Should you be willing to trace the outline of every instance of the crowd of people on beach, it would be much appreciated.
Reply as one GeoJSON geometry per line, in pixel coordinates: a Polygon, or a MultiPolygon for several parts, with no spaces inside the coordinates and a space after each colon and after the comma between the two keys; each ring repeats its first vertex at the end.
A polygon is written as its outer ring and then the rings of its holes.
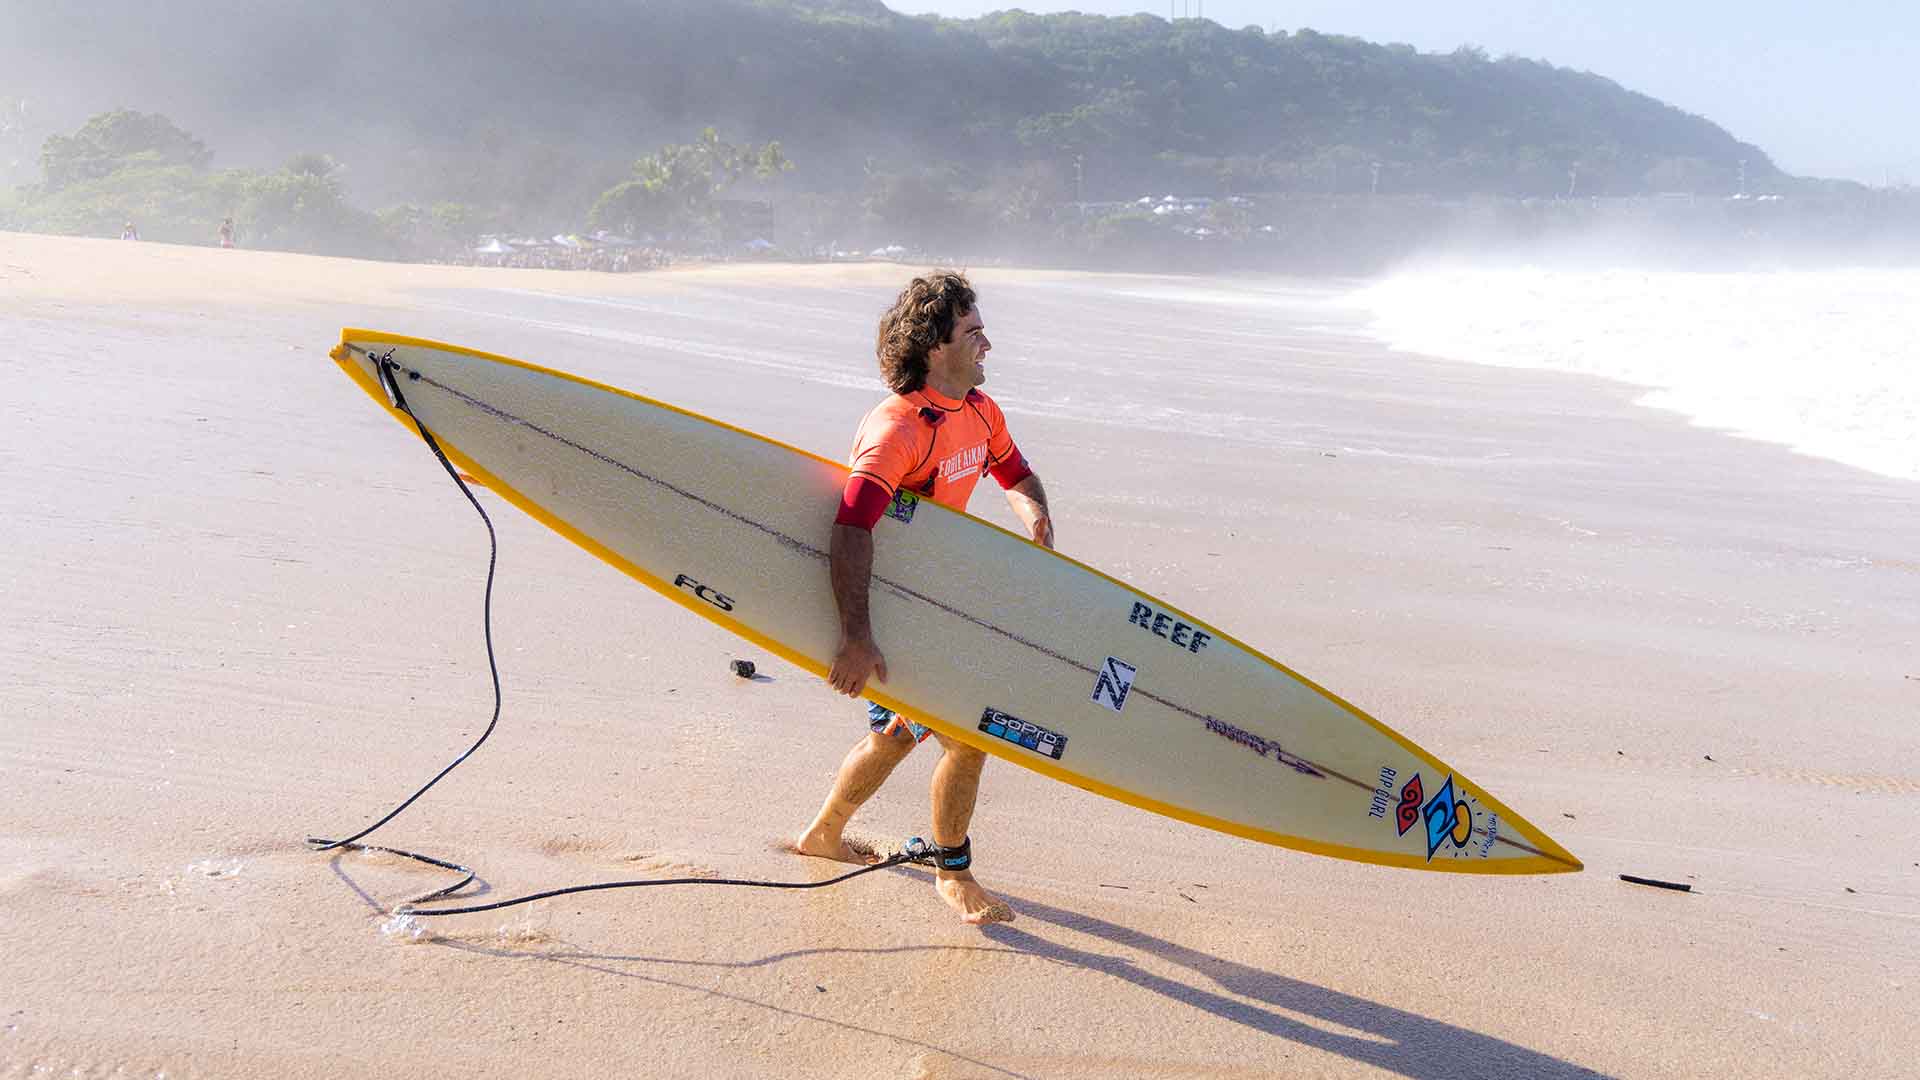
{"type": "Polygon", "coordinates": [[[648,246],[595,246],[565,247],[553,245],[520,245],[499,244],[482,246],[444,261],[457,265],[493,267],[598,271],[618,273],[662,269],[672,265],[675,257],[665,250],[648,246]]]}
{"type": "MultiPolygon", "coordinates": [[[[592,240],[557,236],[553,242],[527,239],[505,240],[498,237],[483,237],[483,243],[431,261],[445,264],[501,268],[579,270],[619,273],[664,269],[684,257],[655,246],[635,243],[618,238],[596,237],[592,240]]],[[[232,216],[224,218],[216,229],[215,239],[219,248],[232,249],[238,245],[238,229],[232,216]]],[[[140,241],[141,233],[134,220],[126,220],[119,234],[121,240],[140,241]]]]}

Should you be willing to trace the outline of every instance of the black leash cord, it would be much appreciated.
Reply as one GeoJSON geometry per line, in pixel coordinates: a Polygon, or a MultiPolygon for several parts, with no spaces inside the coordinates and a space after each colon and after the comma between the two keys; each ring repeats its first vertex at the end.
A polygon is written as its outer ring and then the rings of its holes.
{"type": "Polygon", "coordinates": [[[399,849],[357,843],[361,839],[390,822],[469,757],[490,737],[499,722],[503,698],[492,635],[491,602],[497,564],[498,538],[491,519],[436,440],[408,404],[393,375],[398,368],[389,352],[385,358],[369,355],[393,404],[413,420],[418,432],[481,519],[487,531],[490,548],[483,603],[483,628],[494,699],[490,722],[476,741],[417,791],[377,821],[346,838],[335,840],[308,836],[306,842],[317,852],[340,849],[381,851],[464,874],[463,879],[452,885],[411,899],[408,904],[424,903],[451,895],[468,885],[478,875],[471,868],[422,854],[399,849]]]}
{"type": "MultiPolygon", "coordinates": [[[[815,889],[837,884],[868,873],[907,863],[930,864],[943,850],[916,837],[901,852],[881,861],[820,882],[778,882],[736,879],[692,878],[634,880],[571,886],[480,905],[451,908],[424,909],[414,906],[447,898],[473,881],[478,874],[469,867],[410,851],[358,842],[399,815],[484,744],[499,722],[502,706],[502,693],[492,634],[491,605],[499,542],[491,519],[429,430],[408,405],[397,378],[403,369],[392,358],[392,350],[381,356],[349,344],[348,349],[368,357],[394,407],[405,413],[486,526],[490,547],[483,606],[483,626],[494,699],[491,721],[475,742],[434,777],[378,821],[342,840],[308,837],[306,841],[317,853],[331,850],[376,851],[396,855],[465,875],[459,882],[405,901],[393,910],[396,915],[437,916],[490,911],[569,894],[612,889],[670,885],[721,885],[782,889],[815,889]]],[[[404,371],[409,381],[419,380],[418,372],[404,371]]]]}
{"type": "Polygon", "coordinates": [[[396,915],[439,916],[483,912],[565,895],[601,890],[653,886],[686,885],[715,885],[783,889],[816,889],[837,884],[865,874],[903,864],[921,862],[932,856],[926,848],[918,847],[922,842],[916,838],[909,848],[878,863],[867,865],[830,879],[816,882],[783,882],[714,878],[682,878],[635,880],[579,885],[540,892],[493,903],[453,908],[419,909],[412,906],[427,899],[409,901],[393,910],[396,915]]]}

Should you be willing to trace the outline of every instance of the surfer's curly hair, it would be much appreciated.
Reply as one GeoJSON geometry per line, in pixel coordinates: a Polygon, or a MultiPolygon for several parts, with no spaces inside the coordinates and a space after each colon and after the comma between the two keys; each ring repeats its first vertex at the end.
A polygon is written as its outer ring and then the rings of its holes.
{"type": "Polygon", "coordinates": [[[908,394],[923,388],[928,374],[930,351],[951,338],[955,325],[975,307],[976,295],[964,273],[956,270],[935,270],[913,279],[879,321],[876,351],[882,378],[895,393],[908,394]]]}

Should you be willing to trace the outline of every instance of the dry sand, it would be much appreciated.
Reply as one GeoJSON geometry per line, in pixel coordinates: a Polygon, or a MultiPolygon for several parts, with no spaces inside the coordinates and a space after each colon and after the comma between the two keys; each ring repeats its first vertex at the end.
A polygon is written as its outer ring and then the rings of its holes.
{"type": "MultiPolygon", "coordinates": [[[[1268,848],[1167,821],[993,762],[973,832],[982,880],[1008,896],[1019,921],[982,931],[957,924],[917,871],[888,871],[816,893],[680,888],[598,893],[392,931],[385,909],[443,878],[387,856],[309,854],[300,838],[359,828],[424,781],[478,734],[491,706],[479,628],[485,533],[429,456],[324,359],[343,323],[441,337],[614,381],[834,456],[879,388],[868,371],[871,325],[904,268],[748,268],[624,277],[440,268],[0,234],[0,582],[0,1076],[1485,1077],[1914,1076],[1920,955],[1920,490],[1633,408],[1629,389],[1581,379],[1424,361],[1303,328],[1324,311],[1210,316],[1158,300],[1142,278],[978,273],[997,344],[993,385],[1054,494],[1062,549],[1190,607],[1353,700],[1463,769],[1587,860],[1582,875],[1492,880],[1388,870],[1268,848]],[[1621,872],[1689,882],[1690,895],[1624,884],[1621,872]]],[[[502,543],[495,626],[508,698],[492,742],[375,839],[473,863],[496,897],[576,882],[689,874],[808,879],[831,871],[775,850],[814,810],[859,721],[824,685],[685,614],[492,499],[502,543]],[[725,670],[733,655],[753,657],[772,680],[747,684],[725,670]]],[[[884,841],[924,831],[931,750],[920,751],[855,824],[884,841]]],[[[1008,520],[990,488],[975,510],[1008,520]]]]}

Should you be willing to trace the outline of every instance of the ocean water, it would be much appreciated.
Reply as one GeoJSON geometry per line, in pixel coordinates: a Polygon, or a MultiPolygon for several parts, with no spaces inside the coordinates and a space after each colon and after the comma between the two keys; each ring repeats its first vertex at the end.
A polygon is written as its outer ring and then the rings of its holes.
{"type": "MultiPolygon", "coordinates": [[[[1640,403],[1681,413],[1700,425],[1784,445],[1890,477],[1920,481],[1920,270],[1697,272],[1429,266],[1374,280],[1069,274],[1000,287],[983,297],[998,346],[989,361],[991,388],[1008,412],[1128,431],[1158,432],[1272,448],[1420,456],[1426,441],[1416,434],[1304,423],[1298,410],[1275,412],[1269,402],[1304,394],[1300,372],[1260,358],[1330,335],[1456,361],[1587,374],[1643,388],[1640,403]]],[[[801,292],[686,277],[658,296],[566,296],[515,290],[446,295],[435,307],[450,318],[514,324],[534,344],[593,341],[616,351],[570,359],[579,373],[634,388],[654,385],[661,366],[698,377],[693,385],[723,388],[679,404],[730,417],[741,405],[729,388],[743,379],[776,379],[837,418],[810,428],[788,417],[778,435],[828,454],[842,452],[844,394],[867,395],[880,388],[872,363],[872,326],[894,291],[890,283],[801,292]]]]}
{"type": "Polygon", "coordinates": [[[1920,270],[1881,269],[1759,272],[1595,271],[1525,267],[1435,268],[1408,270],[1352,290],[1341,303],[1357,311],[1363,331],[1396,349],[1474,363],[1583,373],[1647,388],[1639,403],[1684,414],[1699,425],[1776,443],[1890,477],[1920,481],[1920,270]]]}

